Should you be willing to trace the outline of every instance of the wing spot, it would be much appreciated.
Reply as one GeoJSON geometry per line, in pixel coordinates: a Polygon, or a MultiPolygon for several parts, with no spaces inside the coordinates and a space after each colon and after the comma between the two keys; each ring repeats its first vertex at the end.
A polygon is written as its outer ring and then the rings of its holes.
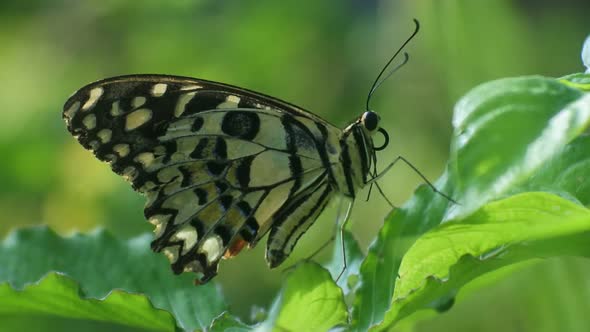
{"type": "Polygon", "coordinates": [[[146,168],[148,167],[154,162],[155,158],[154,154],[150,152],[143,152],[139,154],[133,159],[137,162],[141,163],[145,169],[146,168]]]}
{"type": "Polygon", "coordinates": [[[90,130],[94,129],[96,126],[96,118],[95,114],[89,114],[83,118],[82,122],[84,126],[85,127],[90,130]]]}
{"type": "Polygon", "coordinates": [[[239,111],[232,111],[226,113],[223,118],[221,128],[224,133],[230,136],[250,140],[256,137],[260,128],[260,118],[255,112],[239,111]]]}
{"type": "Polygon", "coordinates": [[[190,225],[186,224],[181,228],[177,231],[174,237],[178,240],[183,240],[184,244],[182,252],[182,255],[184,255],[197,243],[198,239],[198,233],[196,229],[190,225]]]}
{"type": "Polygon", "coordinates": [[[203,270],[203,268],[199,261],[194,260],[185,265],[183,272],[202,272],[203,270]]]}
{"type": "Polygon", "coordinates": [[[187,86],[183,86],[179,89],[182,91],[191,90],[195,90],[200,89],[203,87],[199,85],[185,85],[187,86]]]}
{"type": "Polygon", "coordinates": [[[217,176],[221,174],[224,170],[226,166],[225,163],[221,163],[212,161],[206,164],[206,166],[209,172],[212,176],[217,176]]]}
{"type": "Polygon", "coordinates": [[[91,140],[88,144],[92,150],[96,150],[100,147],[100,143],[98,141],[94,140],[92,142],[91,140]]]}
{"type": "Polygon", "coordinates": [[[147,100],[146,97],[141,96],[137,96],[132,100],[132,104],[133,108],[137,108],[142,106],[143,105],[144,105],[147,100]]]}
{"type": "Polygon", "coordinates": [[[233,201],[233,196],[229,195],[224,195],[218,198],[220,202],[222,207],[223,207],[224,211],[226,211],[230,208],[233,201]]]}
{"type": "Polygon", "coordinates": [[[112,137],[112,131],[109,129],[101,129],[97,134],[97,136],[103,144],[106,143],[110,142],[110,141],[112,137]]]}
{"type": "Polygon", "coordinates": [[[205,254],[208,262],[210,264],[220,258],[222,253],[223,245],[221,237],[218,235],[211,235],[204,241],[199,250],[199,252],[205,254]]]}
{"type": "Polygon", "coordinates": [[[98,87],[91,90],[90,91],[88,100],[85,103],[82,107],[82,111],[86,111],[93,107],[104,92],[104,90],[102,87],[98,87]]]}
{"type": "Polygon", "coordinates": [[[241,228],[240,235],[248,242],[253,242],[256,237],[259,227],[259,225],[257,221],[254,217],[251,217],[247,219],[245,224],[242,229],[241,228]]]}
{"type": "Polygon", "coordinates": [[[228,95],[225,100],[225,101],[216,106],[219,109],[236,108],[241,98],[237,96],[233,95],[228,95]]]}
{"type": "Polygon", "coordinates": [[[148,222],[154,225],[155,227],[154,231],[156,238],[160,237],[163,233],[171,217],[171,215],[167,215],[157,214],[159,215],[154,215],[149,218],[148,222]]]}
{"type": "Polygon", "coordinates": [[[197,92],[189,92],[191,93],[186,93],[181,95],[178,99],[174,112],[174,116],[178,118],[179,117],[183,114],[186,108],[186,105],[195,97],[196,93],[197,92]]]}
{"type": "Polygon", "coordinates": [[[80,104],[82,104],[78,101],[76,101],[66,110],[64,112],[64,116],[66,119],[66,120],[70,121],[78,111],[80,108],[80,104]]]}
{"type": "Polygon", "coordinates": [[[195,132],[199,131],[202,127],[204,123],[204,121],[202,117],[195,117],[195,118],[191,127],[191,131],[194,132],[195,132]]]}
{"type": "Polygon", "coordinates": [[[179,254],[179,246],[177,245],[173,245],[175,246],[166,247],[162,250],[163,254],[167,257],[169,261],[173,264],[178,260],[179,254]]]}
{"type": "Polygon", "coordinates": [[[197,188],[193,191],[197,197],[199,206],[200,205],[204,205],[207,201],[207,191],[200,188],[197,188]]]}
{"type": "Polygon", "coordinates": [[[164,95],[167,89],[167,84],[163,83],[158,83],[154,85],[153,86],[151,92],[152,96],[156,97],[160,97],[164,95]]]}
{"type": "Polygon", "coordinates": [[[128,131],[133,130],[148,122],[152,117],[152,111],[146,108],[142,108],[135,111],[127,115],[126,120],[125,126],[125,130],[128,131]]]}
{"type": "Polygon", "coordinates": [[[118,100],[112,103],[110,112],[111,116],[115,117],[120,115],[122,114],[122,110],[121,110],[119,101],[118,100]]]}
{"type": "Polygon", "coordinates": [[[118,157],[113,154],[106,154],[104,157],[107,162],[112,164],[112,163],[116,162],[117,158],[118,157]]]}
{"type": "Polygon", "coordinates": [[[113,147],[113,151],[119,156],[122,157],[126,157],[130,152],[130,148],[129,144],[118,144],[113,147]]]}
{"type": "Polygon", "coordinates": [[[225,139],[221,137],[217,137],[215,144],[215,146],[213,152],[215,156],[219,159],[227,159],[227,145],[225,139]]]}
{"type": "Polygon", "coordinates": [[[135,167],[129,166],[127,167],[126,167],[121,175],[125,180],[130,182],[136,179],[139,173],[137,169],[135,167]]]}

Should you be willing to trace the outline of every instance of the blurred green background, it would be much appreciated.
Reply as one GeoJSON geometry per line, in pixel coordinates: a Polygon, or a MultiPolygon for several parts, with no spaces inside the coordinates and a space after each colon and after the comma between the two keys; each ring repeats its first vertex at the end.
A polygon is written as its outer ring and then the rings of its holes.
{"type": "MultiPolygon", "coordinates": [[[[32,0],[24,2],[8,1],[0,2],[0,108],[3,114],[0,123],[0,237],[15,228],[44,223],[63,234],[105,227],[124,239],[152,229],[143,219],[143,198],[68,135],[61,117],[61,107],[69,95],[86,83],[109,76],[134,73],[162,73],[198,77],[246,87],[298,104],[341,127],[363,111],[366,93],[381,66],[413,29],[412,17],[420,19],[422,30],[409,46],[410,62],[376,92],[371,107],[378,112],[392,139],[389,149],[379,154],[381,166],[402,154],[432,180],[443,172],[451,136],[451,115],[454,102],[478,83],[502,77],[536,74],[558,76],[583,70],[579,55],[583,41],[590,31],[590,1],[512,0],[474,1],[466,0],[376,1],[372,0],[276,1],[115,1],[32,0]]],[[[415,327],[420,331],[579,331],[588,327],[567,309],[569,305],[586,314],[590,309],[590,280],[575,276],[589,275],[590,269],[579,260],[554,260],[507,271],[504,278],[486,278],[485,287],[472,287],[449,313],[423,321],[415,327]],[[584,292],[561,292],[563,283],[579,283],[584,292]]],[[[222,264],[218,278],[232,310],[247,319],[251,305],[267,307],[279,287],[283,269],[311,253],[333,233],[335,203],[300,242],[291,259],[278,269],[270,271],[264,262],[263,245],[222,264]]],[[[367,247],[390,208],[376,193],[369,202],[359,199],[353,211],[353,229],[363,248],[367,247]]],[[[388,197],[399,206],[408,198],[421,179],[401,164],[381,180],[388,197]]],[[[317,259],[326,260],[331,252],[327,249],[317,259]]],[[[61,324],[50,319],[54,327],[61,324]]]]}

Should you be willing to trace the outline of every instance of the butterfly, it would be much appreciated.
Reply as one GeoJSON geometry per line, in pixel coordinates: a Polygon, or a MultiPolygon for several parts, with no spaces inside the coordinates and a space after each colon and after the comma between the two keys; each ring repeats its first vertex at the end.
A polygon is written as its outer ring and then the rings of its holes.
{"type": "MultiPolygon", "coordinates": [[[[289,256],[298,240],[314,222],[334,196],[343,196],[353,200],[359,190],[376,179],[376,153],[388,144],[388,134],[380,125],[380,116],[368,109],[343,129],[297,106],[267,95],[230,85],[201,79],[166,75],[129,75],[104,79],[82,87],[69,98],[64,106],[63,117],[69,131],[83,147],[92,151],[97,158],[110,164],[113,171],[129,181],[134,189],[147,197],[144,213],[146,219],[155,226],[155,237],[150,248],[166,255],[175,274],[191,271],[199,275],[198,283],[205,283],[215,276],[221,259],[236,256],[244,247],[253,247],[268,233],[265,259],[271,268],[278,266],[289,256]],[[373,139],[378,131],[385,136],[385,144],[375,146],[373,139]]],[[[382,70],[370,93],[375,89],[382,70]]]]}

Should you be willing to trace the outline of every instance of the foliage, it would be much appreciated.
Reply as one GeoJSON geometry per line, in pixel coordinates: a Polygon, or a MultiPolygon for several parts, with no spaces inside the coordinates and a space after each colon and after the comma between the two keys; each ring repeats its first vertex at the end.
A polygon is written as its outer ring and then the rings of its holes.
{"type": "Polygon", "coordinates": [[[149,251],[150,234],[122,241],[103,231],[63,238],[46,228],[18,229],[0,244],[0,315],[18,314],[40,314],[113,323],[148,330],[162,331],[208,329],[215,331],[288,330],[326,330],[336,327],[359,331],[384,330],[424,309],[449,310],[460,290],[473,279],[506,266],[533,259],[563,256],[589,257],[590,223],[590,136],[583,134],[590,123],[590,74],[574,74],[558,79],[536,76],[496,80],[475,88],[458,102],[454,114],[454,136],[447,171],[434,185],[459,203],[453,203],[423,184],[405,205],[391,212],[365,258],[350,232],[344,237],[349,267],[337,284],[333,279],[341,269],[342,259],[338,244],[328,271],[314,262],[302,262],[288,272],[282,288],[265,317],[249,326],[230,314],[215,284],[193,287],[188,276],[175,277],[170,273],[164,258],[149,251]]]}

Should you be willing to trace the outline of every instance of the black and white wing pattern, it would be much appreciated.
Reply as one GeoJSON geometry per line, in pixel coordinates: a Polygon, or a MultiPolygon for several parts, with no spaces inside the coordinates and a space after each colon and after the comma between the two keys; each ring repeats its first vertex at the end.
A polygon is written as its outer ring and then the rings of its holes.
{"type": "Polygon", "coordinates": [[[71,134],[87,149],[92,150],[98,159],[108,162],[114,171],[132,184],[133,188],[148,197],[144,213],[149,222],[155,225],[155,238],[151,248],[168,256],[174,273],[192,271],[201,274],[199,282],[203,283],[215,276],[220,258],[234,256],[246,245],[252,247],[270,230],[266,258],[271,267],[282,264],[299,238],[315,220],[334,193],[330,171],[332,147],[337,146],[341,131],[320,118],[295,106],[271,97],[229,85],[192,78],[157,75],[133,75],[107,79],[90,84],[77,91],[65,104],[63,117],[71,134]]]}

